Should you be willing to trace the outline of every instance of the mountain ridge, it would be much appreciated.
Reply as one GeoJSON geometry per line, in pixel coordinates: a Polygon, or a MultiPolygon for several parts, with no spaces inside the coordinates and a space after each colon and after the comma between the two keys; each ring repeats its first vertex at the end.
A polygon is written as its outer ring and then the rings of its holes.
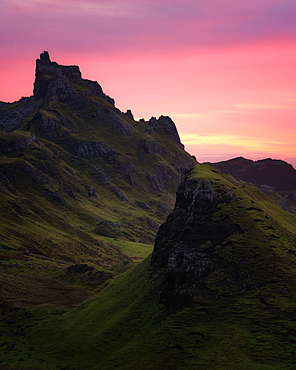
{"type": "Polygon", "coordinates": [[[48,53],[44,51],[36,61],[36,75],[33,95],[13,103],[0,103],[0,277],[5,284],[0,283],[1,295],[11,309],[23,307],[32,308],[39,305],[63,307],[72,307],[91,295],[105,282],[136,264],[150,253],[157,230],[174,205],[176,188],[183,173],[197,161],[184,150],[173,120],[166,116],[146,120],[135,121],[130,110],[124,113],[115,107],[114,100],[106,95],[97,82],[83,79],[78,66],[63,66],[51,61],[48,53]],[[81,270],[75,265],[88,265],[91,270],[81,270]],[[76,288],[81,300],[72,298],[76,288]],[[37,294],[36,286],[43,286],[42,294],[37,294]],[[53,292],[51,287],[54,283],[61,288],[53,292]],[[18,292],[17,285],[24,286],[22,295],[18,292]],[[59,292],[70,290],[63,298],[59,292]]]}
{"type": "Polygon", "coordinates": [[[292,165],[282,160],[278,160],[267,158],[262,160],[254,161],[242,157],[238,157],[225,161],[217,162],[213,164],[216,168],[225,173],[228,173],[240,180],[250,182],[257,186],[266,194],[284,209],[294,213],[296,212],[296,171],[292,165]]]}
{"type": "MultiPolygon", "coordinates": [[[[83,80],[78,66],[61,66],[50,60],[49,54],[45,50],[36,61],[36,74],[33,97],[23,98],[18,102],[9,104],[9,109],[0,109],[0,123],[2,131],[1,150],[3,156],[11,156],[10,163],[3,164],[4,176],[3,187],[13,181],[13,175],[7,173],[6,167],[15,166],[17,161],[21,167],[19,157],[24,157],[26,164],[23,171],[32,175],[32,180],[42,185],[53,184],[58,191],[52,189],[48,191],[60,206],[65,205],[70,196],[71,201],[78,200],[82,193],[81,184],[71,188],[69,181],[75,182],[76,173],[83,170],[88,179],[89,184],[85,184],[88,196],[94,201],[98,196],[99,189],[105,193],[107,188],[111,197],[129,203],[129,191],[137,193],[138,208],[142,201],[142,209],[152,210],[154,205],[149,205],[137,184],[147,193],[164,195],[164,202],[158,202],[157,207],[163,210],[172,206],[173,195],[183,171],[196,162],[187,152],[185,152],[174,123],[169,117],[162,116],[157,120],[154,116],[147,122],[143,120],[136,122],[131,112],[123,113],[114,106],[114,100],[103,93],[101,86],[95,81],[83,80]],[[63,189],[55,182],[55,177],[68,185],[63,189]],[[171,199],[166,207],[168,193],[171,199]],[[17,156],[11,164],[15,152],[17,156]],[[65,181],[66,172],[69,180],[65,181]]],[[[147,225],[153,235],[157,221],[151,218],[147,225]]]]}
{"type": "Polygon", "coordinates": [[[287,191],[296,189],[296,171],[291,164],[285,161],[268,158],[255,161],[241,157],[237,157],[230,160],[212,163],[220,170],[224,172],[226,171],[235,177],[245,181],[253,182],[257,186],[268,185],[273,187],[277,191],[287,191]]]}

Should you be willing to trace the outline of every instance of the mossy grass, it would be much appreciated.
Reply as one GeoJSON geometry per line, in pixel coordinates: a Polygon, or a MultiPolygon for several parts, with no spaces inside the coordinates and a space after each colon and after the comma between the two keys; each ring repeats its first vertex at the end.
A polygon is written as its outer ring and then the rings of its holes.
{"type": "Polygon", "coordinates": [[[101,238],[109,243],[114,245],[118,248],[124,253],[133,259],[133,261],[138,261],[143,259],[150,255],[153,249],[153,245],[150,244],[138,243],[122,240],[114,238],[105,237],[101,237],[101,238]]]}
{"type": "MultiPolygon", "coordinates": [[[[141,264],[130,270],[104,289],[99,295],[94,297],[75,310],[49,321],[46,325],[39,326],[41,332],[32,344],[49,367],[52,363],[72,366],[77,369],[87,368],[92,369],[129,369],[133,368],[152,369],[241,369],[293,369],[295,344],[293,338],[295,323],[287,318],[288,313],[292,314],[295,307],[295,300],[293,307],[284,310],[277,305],[268,306],[260,295],[260,290],[243,295],[235,295],[192,309],[186,309],[169,315],[158,302],[158,284],[149,280],[149,258],[141,264]]],[[[27,337],[31,342],[31,335],[27,337]]]]}
{"type": "MultiPolygon", "coordinates": [[[[239,288],[226,280],[224,269],[216,270],[205,279],[206,287],[217,295],[210,298],[198,293],[195,307],[172,312],[159,303],[161,274],[152,276],[149,257],[127,271],[108,281],[89,299],[73,310],[57,315],[47,311],[34,319],[36,325],[27,329],[24,343],[20,349],[25,367],[85,369],[174,369],[238,369],[263,370],[294,369],[296,344],[295,337],[296,328],[295,321],[296,298],[295,279],[295,267],[293,251],[295,224],[295,217],[284,212],[259,191],[250,185],[213,171],[209,165],[194,168],[193,176],[208,179],[214,187],[233,193],[233,201],[227,204],[221,204],[213,217],[219,219],[226,215],[242,229],[244,233],[234,233],[216,249],[217,255],[231,263],[237,264],[244,275],[247,289],[239,288]]],[[[139,244],[103,237],[104,241],[114,245],[131,258],[138,250],[139,244]]],[[[9,353],[9,366],[16,366],[19,362],[17,356],[9,353]]]]}

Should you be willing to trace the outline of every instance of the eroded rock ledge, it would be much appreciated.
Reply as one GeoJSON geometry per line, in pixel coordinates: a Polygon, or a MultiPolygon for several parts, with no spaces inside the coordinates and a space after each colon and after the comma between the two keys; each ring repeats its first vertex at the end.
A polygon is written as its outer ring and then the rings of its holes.
{"type": "Polygon", "coordinates": [[[233,233],[244,233],[239,225],[232,222],[227,214],[219,212],[219,205],[223,203],[229,203],[238,199],[234,193],[225,189],[213,186],[212,182],[206,179],[194,178],[187,176],[182,182],[178,189],[175,208],[168,217],[166,222],[161,226],[157,235],[151,262],[152,274],[152,280],[161,277],[161,288],[160,301],[171,309],[179,309],[196,305],[196,295],[201,292],[205,296],[215,296],[214,292],[208,290],[204,281],[212,273],[225,267],[224,262],[216,253],[216,247],[222,243],[233,233]]]}

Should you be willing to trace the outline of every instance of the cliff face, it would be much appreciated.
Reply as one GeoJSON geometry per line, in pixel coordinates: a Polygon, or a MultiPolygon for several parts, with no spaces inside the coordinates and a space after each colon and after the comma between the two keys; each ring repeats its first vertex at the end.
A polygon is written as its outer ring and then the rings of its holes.
{"type": "MultiPolygon", "coordinates": [[[[265,196],[255,189],[243,191],[236,182],[217,172],[213,167],[202,165],[192,170],[183,180],[178,190],[175,208],[161,227],[158,232],[151,261],[151,272],[152,280],[160,279],[160,301],[172,310],[200,306],[206,301],[219,299],[226,296],[246,293],[264,286],[270,284],[276,274],[283,277],[282,270],[278,258],[281,252],[277,249],[285,245],[285,256],[281,255],[281,262],[286,258],[287,266],[292,264],[294,259],[293,248],[294,239],[287,234],[283,237],[283,230],[277,227],[277,221],[273,219],[272,210],[255,200],[265,196]]],[[[277,207],[274,203],[271,207],[277,207]]]]}
{"type": "Polygon", "coordinates": [[[44,101],[61,101],[73,104],[81,103],[81,96],[75,88],[74,86],[77,85],[81,88],[89,88],[89,92],[98,95],[114,105],[114,100],[104,94],[100,85],[95,81],[86,80],[82,78],[80,70],[78,66],[65,66],[59,65],[55,62],[51,62],[48,51],[45,51],[40,54],[40,58],[36,60],[36,69],[33,95],[37,99],[44,99],[44,101]]]}

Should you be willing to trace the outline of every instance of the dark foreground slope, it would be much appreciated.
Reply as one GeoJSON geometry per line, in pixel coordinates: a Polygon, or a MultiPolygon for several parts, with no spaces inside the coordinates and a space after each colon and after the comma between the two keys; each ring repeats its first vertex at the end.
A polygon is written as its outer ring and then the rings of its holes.
{"type": "MultiPolygon", "coordinates": [[[[206,369],[294,369],[296,358],[296,294],[295,239],[296,227],[295,216],[281,209],[256,188],[221,174],[209,165],[198,165],[188,175],[179,187],[175,208],[159,230],[152,256],[126,273],[78,308],[61,316],[57,316],[28,329],[22,340],[23,352],[18,352],[23,358],[23,365],[36,368],[103,369],[206,369]],[[32,348],[26,353],[26,346],[32,348]]],[[[18,364],[11,359],[10,365],[18,364]]]]}

